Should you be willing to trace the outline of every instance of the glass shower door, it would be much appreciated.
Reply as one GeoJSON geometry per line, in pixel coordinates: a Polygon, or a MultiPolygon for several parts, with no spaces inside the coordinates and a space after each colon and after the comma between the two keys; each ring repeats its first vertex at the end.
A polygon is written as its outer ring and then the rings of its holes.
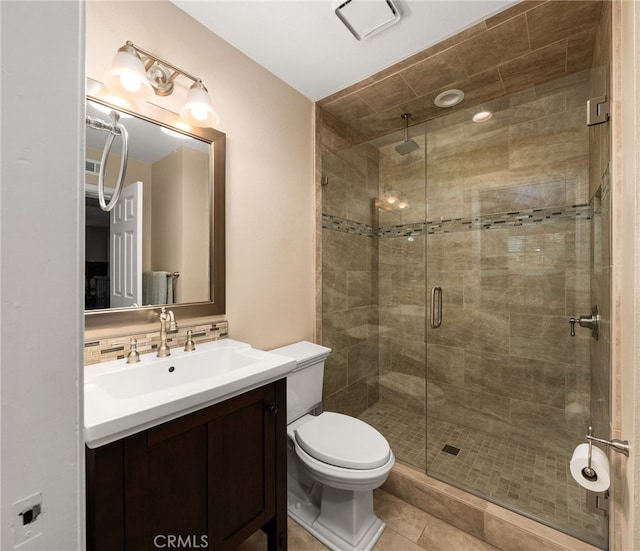
{"type": "Polygon", "coordinates": [[[593,543],[604,546],[606,523],[603,518],[586,510],[585,492],[571,477],[568,466],[574,447],[583,440],[590,418],[591,381],[590,332],[578,330],[572,338],[568,319],[591,310],[592,224],[593,210],[589,200],[589,132],[584,119],[584,104],[589,94],[590,74],[586,72],[484,105],[494,116],[482,124],[471,121],[476,110],[464,110],[427,122],[426,261],[427,314],[426,335],[427,421],[426,473],[593,543]]]}

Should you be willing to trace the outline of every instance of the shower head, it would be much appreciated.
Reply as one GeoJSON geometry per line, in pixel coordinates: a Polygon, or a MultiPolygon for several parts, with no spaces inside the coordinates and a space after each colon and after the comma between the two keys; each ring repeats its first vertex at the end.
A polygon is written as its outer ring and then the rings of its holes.
{"type": "Polygon", "coordinates": [[[419,148],[419,146],[414,140],[408,140],[395,147],[395,150],[401,155],[406,155],[419,148]]]}
{"type": "Polygon", "coordinates": [[[395,150],[401,155],[406,155],[419,148],[419,145],[413,140],[408,138],[408,130],[410,113],[405,113],[401,115],[405,121],[404,138],[404,142],[395,147],[395,150]]]}

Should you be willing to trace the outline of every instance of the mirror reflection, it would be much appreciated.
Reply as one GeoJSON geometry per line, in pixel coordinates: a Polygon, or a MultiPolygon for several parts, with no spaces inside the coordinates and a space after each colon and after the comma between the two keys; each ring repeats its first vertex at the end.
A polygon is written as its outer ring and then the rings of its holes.
{"type": "MultiPolygon", "coordinates": [[[[86,205],[85,310],[93,310],[165,304],[179,304],[211,301],[210,257],[211,247],[210,235],[211,175],[210,143],[120,111],[120,123],[126,128],[128,135],[128,160],[121,195],[111,212],[102,211],[98,201],[98,178],[107,133],[86,127],[85,201],[86,205]]],[[[122,139],[116,136],[108,158],[104,182],[106,200],[111,198],[119,175],[122,152],[122,139]]],[[[87,100],[87,116],[109,122],[111,108],[94,101],[87,100]]]]}

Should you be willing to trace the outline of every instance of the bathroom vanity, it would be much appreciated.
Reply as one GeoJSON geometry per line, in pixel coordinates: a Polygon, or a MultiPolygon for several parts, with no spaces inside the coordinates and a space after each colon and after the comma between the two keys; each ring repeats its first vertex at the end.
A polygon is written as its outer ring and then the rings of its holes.
{"type": "Polygon", "coordinates": [[[252,348],[244,343],[225,339],[217,342],[201,344],[192,353],[174,349],[169,358],[158,358],[148,355],[139,363],[130,366],[123,360],[86,367],[85,383],[85,423],[87,494],[87,549],[91,551],[136,551],[171,548],[220,550],[233,549],[260,528],[266,533],[269,551],[287,551],[286,466],[286,376],[296,364],[290,359],[252,348]]]}
{"type": "Polygon", "coordinates": [[[173,538],[182,537],[183,548],[232,549],[261,527],[267,533],[269,551],[286,550],[286,381],[282,379],[233,398],[94,449],[87,448],[87,549],[96,551],[139,550],[167,547],[173,538]]]}

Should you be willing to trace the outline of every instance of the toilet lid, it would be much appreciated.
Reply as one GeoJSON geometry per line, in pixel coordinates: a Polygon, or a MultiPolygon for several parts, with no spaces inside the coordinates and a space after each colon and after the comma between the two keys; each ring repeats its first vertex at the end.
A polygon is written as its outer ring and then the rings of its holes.
{"type": "Polygon", "coordinates": [[[390,450],[387,440],[374,428],[360,420],[346,415],[332,412],[325,412],[296,430],[296,440],[305,452],[318,460],[335,466],[354,469],[371,469],[379,467],[387,463],[390,457],[390,450]]]}

